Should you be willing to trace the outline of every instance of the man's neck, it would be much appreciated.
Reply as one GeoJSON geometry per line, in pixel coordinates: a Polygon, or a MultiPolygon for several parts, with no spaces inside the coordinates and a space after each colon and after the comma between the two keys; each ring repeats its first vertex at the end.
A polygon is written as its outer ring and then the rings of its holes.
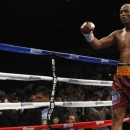
{"type": "Polygon", "coordinates": [[[125,30],[128,31],[130,31],[130,24],[126,24],[125,26],[125,30]]]}

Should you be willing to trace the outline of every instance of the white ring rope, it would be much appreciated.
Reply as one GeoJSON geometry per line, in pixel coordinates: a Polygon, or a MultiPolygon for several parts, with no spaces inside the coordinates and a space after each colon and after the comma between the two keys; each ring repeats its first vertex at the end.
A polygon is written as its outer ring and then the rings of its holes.
{"type": "MultiPolygon", "coordinates": [[[[81,101],[77,102],[74,101],[70,102],[55,102],[55,106],[64,107],[93,107],[106,106],[110,106],[112,105],[112,101],[86,101],[88,102],[84,101],[81,101]]],[[[39,103],[35,102],[37,103],[31,102],[22,102],[20,103],[0,103],[0,110],[11,109],[25,109],[36,108],[45,106],[49,106],[50,104],[50,102],[40,102],[42,103],[38,102],[39,103]]]]}
{"type": "MultiPolygon", "coordinates": [[[[6,73],[0,72],[0,79],[3,80],[17,80],[28,81],[32,81],[43,80],[52,81],[53,78],[48,76],[31,75],[19,74],[10,73],[6,73]]],[[[83,79],[67,78],[57,77],[57,80],[61,82],[71,83],[74,84],[86,85],[101,86],[105,86],[110,87],[112,86],[112,82],[114,81],[95,80],[87,80],[83,79]]]]}

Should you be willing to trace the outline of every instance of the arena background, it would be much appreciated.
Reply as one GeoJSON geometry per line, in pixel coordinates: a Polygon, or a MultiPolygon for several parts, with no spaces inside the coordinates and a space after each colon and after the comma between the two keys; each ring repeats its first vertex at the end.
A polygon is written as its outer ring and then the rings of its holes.
{"type": "MultiPolygon", "coordinates": [[[[3,43],[15,45],[46,50],[56,51],[95,57],[106,58],[116,60],[119,58],[119,53],[118,49],[116,45],[112,47],[106,49],[98,50],[94,50],[85,40],[79,29],[82,23],[86,21],[92,21],[96,27],[94,33],[97,38],[100,38],[107,35],[113,31],[117,29],[121,29],[123,26],[120,21],[119,14],[120,7],[125,3],[130,2],[127,0],[111,0],[100,1],[76,0],[45,0],[41,1],[17,0],[1,0],[0,3],[0,38],[0,42],[3,43]]],[[[48,76],[51,75],[51,60],[50,56],[39,56],[13,53],[9,52],[0,51],[0,56],[1,60],[0,65],[0,72],[15,73],[27,74],[44,75],[48,76]]],[[[61,58],[56,57],[56,69],[61,71],[65,68],[71,69],[75,66],[86,65],[91,63],[84,63],[68,60],[61,58]]],[[[1,90],[12,91],[7,88],[19,87],[17,86],[20,85],[11,81],[6,82],[1,80],[1,90]]]]}

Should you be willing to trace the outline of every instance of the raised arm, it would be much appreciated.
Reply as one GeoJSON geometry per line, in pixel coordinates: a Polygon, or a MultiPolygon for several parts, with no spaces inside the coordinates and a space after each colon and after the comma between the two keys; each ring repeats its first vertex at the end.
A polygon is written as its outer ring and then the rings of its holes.
{"type": "Polygon", "coordinates": [[[116,31],[113,32],[109,35],[103,38],[99,39],[98,39],[95,37],[94,36],[93,31],[95,27],[95,25],[91,22],[85,22],[80,28],[80,29],[86,40],[87,41],[88,41],[91,46],[95,49],[97,49],[109,47],[116,43],[116,36],[115,38],[116,34],[116,31]]]}

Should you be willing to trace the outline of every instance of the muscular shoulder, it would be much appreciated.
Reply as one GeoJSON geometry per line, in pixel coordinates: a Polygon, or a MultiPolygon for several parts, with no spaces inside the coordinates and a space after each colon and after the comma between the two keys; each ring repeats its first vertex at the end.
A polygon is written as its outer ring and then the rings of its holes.
{"type": "Polygon", "coordinates": [[[111,35],[115,35],[114,36],[121,34],[123,31],[123,29],[119,29],[121,30],[116,30],[111,33],[111,35]]]}

